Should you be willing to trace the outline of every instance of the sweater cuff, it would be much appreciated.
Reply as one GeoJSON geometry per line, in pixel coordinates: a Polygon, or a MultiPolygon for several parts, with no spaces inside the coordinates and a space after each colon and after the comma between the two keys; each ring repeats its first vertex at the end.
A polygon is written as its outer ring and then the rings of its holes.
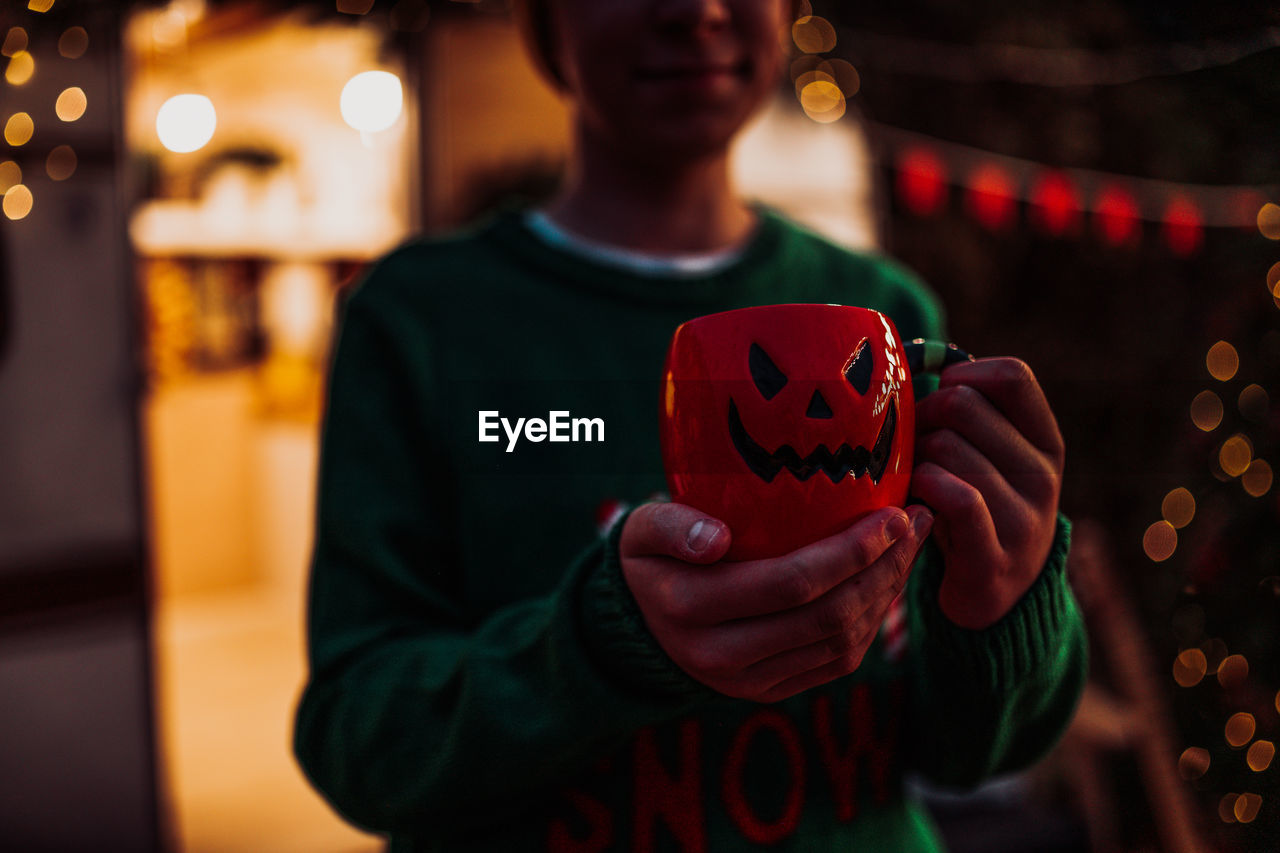
{"type": "Polygon", "coordinates": [[[598,666],[627,687],[646,695],[689,700],[718,697],[717,693],[694,679],[677,666],[661,647],[646,625],[642,612],[623,576],[619,547],[621,532],[629,515],[630,510],[616,521],[605,538],[602,558],[590,571],[583,585],[580,607],[583,637],[598,666]]]}
{"type": "Polygon", "coordinates": [[[1071,524],[1065,516],[1059,514],[1053,544],[1048,558],[1037,579],[1019,601],[999,621],[983,629],[969,629],[956,625],[941,610],[938,599],[944,569],[942,556],[937,551],[916,570],[923,570],[915,605],[919,610],[924,631],[926,656],[945,671],[970,673],[977,685],[995,693],[1003,693],[1032,676],[1045,662],[1058,657],[1073,625],[1079,620],[1076,603],[1067,581],[1066,567],[1070,544],[1071,524]]]}

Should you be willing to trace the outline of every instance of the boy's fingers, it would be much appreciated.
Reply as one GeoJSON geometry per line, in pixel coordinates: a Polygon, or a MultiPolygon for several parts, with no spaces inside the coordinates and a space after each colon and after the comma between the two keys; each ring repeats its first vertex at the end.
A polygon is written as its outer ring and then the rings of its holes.
{"type": "Polygon", "coordinates": [[[1061,457],[1063,442],[1061,433],[1043,390],[1030,367],[1024,362],[1015,358],[987,358],[973,362],[956,364],[943,371],[940,381],[940,390],[955,385],[967,385],[979,391],[1036,447],[1055,458],[1061,457]]]}
{"type": "Polygon", "coordinates": [[[707,564],[719,560],[729,548],[730,532],[724,523],[686,505],[677,503],[647,503],[637,508],[627,518],[619,542],[621,558],[671,557],[685,562],[707,564]]]}
{"type": "Polygon", "coordinates": [[[910,533],[908,514],[897,508],[885,508],[870,513],[842,532],[776,558],[718,564],[688,579],[692,590],[703,592],[710,605],[703,611],[704,624],[713,624],[770,614],[799,607],[815,600],[876,561],[893,543],[910,533]]]}
{"type": "Polygon", "coordinates": [[[922,542],[927,535],[931,521],[924,507],[913,507],[913,519],[924,515],[915,534],[899,540],[873,565],[849,578],[816,600],[798,608],[729,623],[721,627],[723,642],[741,660],[753,661],[753,667],[780,655],[787,655],[812,646],[824,644],[835,651],[847,647],[849,642],[867,632],[876,630],[886,608],[904,587],[922,542]]]}

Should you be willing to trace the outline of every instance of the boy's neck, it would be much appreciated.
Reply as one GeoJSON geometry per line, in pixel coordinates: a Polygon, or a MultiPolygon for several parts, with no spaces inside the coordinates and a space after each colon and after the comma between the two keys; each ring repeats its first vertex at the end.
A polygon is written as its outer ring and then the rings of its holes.
{"type": "Polygon", "coordinates": [[[681,163],[627,160],[601,146],[579,144],[559,194],[546,206],[546,214],[558,225],[587,239],[627,249],[666,254],[712,252],[743,244],[756,225],[757,214],[734,194],[730,177],[727,151],[681,163]]]}

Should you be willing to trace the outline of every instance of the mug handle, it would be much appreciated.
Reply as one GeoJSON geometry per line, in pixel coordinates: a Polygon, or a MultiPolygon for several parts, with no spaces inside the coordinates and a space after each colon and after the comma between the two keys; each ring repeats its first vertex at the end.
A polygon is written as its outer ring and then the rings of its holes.
{"type": "Polygon", "coordinates": [[[913,376],[923,373],[939,373],[948,366],[965,361],[976,361],[974,357],[954,344],[940,341],[917,338],[903,345],[908,368],[913,376]]]}

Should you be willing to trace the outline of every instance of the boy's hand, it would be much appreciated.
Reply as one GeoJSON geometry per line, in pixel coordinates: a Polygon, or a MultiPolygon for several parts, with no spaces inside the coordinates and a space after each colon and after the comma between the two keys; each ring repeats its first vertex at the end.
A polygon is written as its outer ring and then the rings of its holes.
{"type": "Polygon", "coordinates": [[[946,616],[960,626],[977,630],[1001,619],[1033,584],[1048,556],[1054,536],[1064,460],[1063,438],[1041,388],[1029,367],[1016,358],[992,358],[954,365],[943,371],[939,389],[917,403],[917,441],[912,493],[937,512],[937,539],[946,559],[939,605],[946,616]]]}
{"type": "Polygon", "coordinates": [[[920,545],[928,533],[933,518],[925,507],[876,510],[840,533],[778,558],[736,562],[719,562],[731,542],[725,524],[683,504],[652,503],[641,506],[629,516],[619,539],[623,574],[654,636],[673,661],[698,681],[726,695],[764,702],[777,701],[855,671],[875,637],[890,603],[904,585],[920,545]]]}

